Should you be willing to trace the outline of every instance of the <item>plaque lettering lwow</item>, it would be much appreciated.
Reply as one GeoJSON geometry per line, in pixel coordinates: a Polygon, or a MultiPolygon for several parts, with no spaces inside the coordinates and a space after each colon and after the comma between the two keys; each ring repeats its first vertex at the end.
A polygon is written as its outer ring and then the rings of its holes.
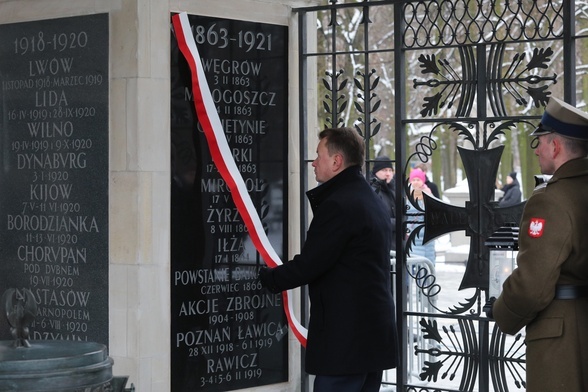
{"type": "MultiPolygon", "coordinates": [[[[85,16],[0,25],[0,288],[30,289],[37,303],[37,314],[29,337],[34,340],[72,340],[91,341],[108,345],[108,133],[109,29],[107,13],[85,16]]],[[[0,325],[0,340],[9,339],[8,328],[0,325]]]]}
{"type": "MultiPolygon", "coordinates": [[[[171,155],[172,163],[171,200],[171,245],[172,251],[171,286],[171,347],[172,391],[226,391],[284,382],[288,380],[288,327],[281,296],[272,294],[261,288],[257,279],[258,269],[263,263],[248,234],[247,229],[233,202],[229,188],[218,172],[210,155],[206,139],[199,126],[194,107],[190,69],[171,33],[171,155]]],[[[213,99],[234,159],[275,251],[282,259],[286,249],[287,207],[287,84],[288,78],[287,27],[281,26],[191,15],[189,19],[213,99]]]]}

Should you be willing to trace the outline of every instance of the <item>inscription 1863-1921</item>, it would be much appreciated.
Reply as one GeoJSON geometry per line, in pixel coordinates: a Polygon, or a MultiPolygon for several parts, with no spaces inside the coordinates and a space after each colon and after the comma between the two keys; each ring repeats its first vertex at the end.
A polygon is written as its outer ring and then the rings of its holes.
{"type": "MultiPolygon", "coordinates": [[[[36,340],[84,340],[108,344],[108,54],[108,14],[99,14],[79,17],[0,25],[0,288],[31,289],[37,303],[37,315],[29,338],[36,340]]],[[[0,338],[9,339],[8,328],[1,326],[0,338]]]]}
{"type": "MultiPolygon", "coordinates": [[[[194,107],[189,69],[172,32],[171,76],[172,206],[172,324],[171,329],[172,387],[174,391],[226,391],[287,381],[287,323],[283,310],[282,298],[261,288],[257,279],[257,271],[263,262],[251,242],[244,224],[232,200],[230,192],[211,159],[205,137],[199,129],[194,107]]],[[[189,20],[215,104],[234,158],[274,248],[280,257],[284,254],[286,221],[287,119],[287,27],[190,15],[189,20]]]]}

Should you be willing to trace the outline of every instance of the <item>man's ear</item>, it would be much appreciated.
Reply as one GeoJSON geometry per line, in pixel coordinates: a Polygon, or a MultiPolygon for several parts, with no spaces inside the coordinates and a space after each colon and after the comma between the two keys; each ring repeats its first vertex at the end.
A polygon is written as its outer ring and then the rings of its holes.
{"type": "Polygon", "coordinates": [[[552,150],[552,158],[554,159],[559,156],[562,152],[562,147],[563,149],[562,143],[560,139],[556,137],[554,137],[552,141],[553,145],[552,150]]]}
{"type": "Polygon", "coordinates": [[[334,172],[338,172],[344,169],[344,160],[342,155],[337,153],[330,157],[333,159],[333,163],[332,167],[334,172]]]}

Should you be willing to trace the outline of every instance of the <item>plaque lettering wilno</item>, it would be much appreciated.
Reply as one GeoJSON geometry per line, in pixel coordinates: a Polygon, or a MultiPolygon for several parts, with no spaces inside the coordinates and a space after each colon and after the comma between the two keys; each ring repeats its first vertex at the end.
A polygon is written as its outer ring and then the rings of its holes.
{"type": "MultiPolygon", "coordinates": [[[[34,340],[58,340],[91,341],[108,345],[108,132],[109,30],[107,13],[85,16],[0,25],[0,195],[0,287],[16,287],[30,290],[37,304],[35,319],[30,328],[30,338],[34,340]]],[[[8,328],[0,327],[0,339],[7,339],[8,328]]]]}

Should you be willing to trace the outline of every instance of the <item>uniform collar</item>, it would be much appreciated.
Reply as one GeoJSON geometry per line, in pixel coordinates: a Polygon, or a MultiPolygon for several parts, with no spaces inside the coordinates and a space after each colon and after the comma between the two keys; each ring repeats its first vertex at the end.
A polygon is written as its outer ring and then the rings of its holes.
{"type": "Polygon", "coordinates": [[[561,165],[556,171],[552,177],[547,184],[555,182],[561,179],[576,177],[581,176],[588,176],[588,157],[584,157],[570,160],[561,165]]]}

